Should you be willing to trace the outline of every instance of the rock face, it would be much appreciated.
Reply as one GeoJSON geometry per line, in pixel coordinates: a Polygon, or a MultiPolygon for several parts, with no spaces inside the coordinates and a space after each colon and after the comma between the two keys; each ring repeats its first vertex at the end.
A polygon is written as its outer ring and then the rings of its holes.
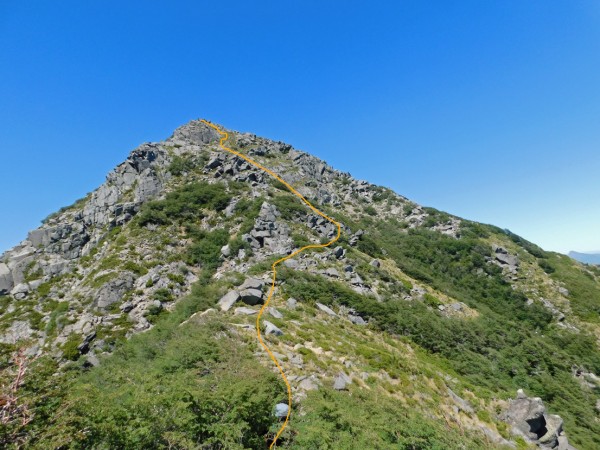
{"type": "Polygon", "coordinates": [[[13,286],[13,281],[11,272],[7,265],[3,263],[0,263],[0,295],[6,295],[12,290],[13,286]]]}
{"type": "Polygon", "coordinates": [[[493,244],[494,255],[491,261],[502,268],[510,274],[514,275],[517,273],[519,265],[519,259],[517,255],[511,255],[508,250],[502,247],[493,244]]]}
{"type": "Polygon", "coordinates": [[[100,310],[108,307],[114,303],[119,302],[125,293],[132,288],[134,279],[133,275],[127,272],[124,272],[115,279],[106,283],[106,284],[101,287],[97,295],[96,305],[100,310]]]}
{"type": "Polygon", "coordinates": [[[527,397],[523,391],[519,389],[516,399],[511,401],[508,409],[502,418],[512,426],[515,433],[519,434],[543,448],[555,449],[559,448],[559,437],[562,448],[568,449],[572,449],[562,429],[563,425],[563,420],[558,415],[547,414],[542,400],[538,397],[532,398],[527,397]]]}
{"type": "Polygon", "coordinates": [[[242,239],[249,244],[252,248],[256,250],[265,248],[273,253],[280,254],[288,253],[293,247],[293,242],[290,236],[290,231],[287,224],[277,220],[280,214],[276,207],[264,201],[261,207],[259,214],[255,222],[254,228],[249,233],[242,236],[242,239]]]}

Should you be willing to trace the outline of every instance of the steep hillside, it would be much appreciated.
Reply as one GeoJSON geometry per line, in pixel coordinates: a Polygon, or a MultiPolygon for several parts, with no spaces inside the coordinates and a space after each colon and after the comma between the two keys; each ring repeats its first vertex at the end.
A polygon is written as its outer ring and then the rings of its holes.
{"type": "MultiPolygon", "coordinates": [[[[7,448],[267,448],[286,410],[286,388],[255,338],[254,323],[259,306],[264,302],[272,262],[309,243],[328,242],[338,229],[313,212],[265,172],[218,148],[219,133],[199,121],[191,121],[163,142],[142,144],[93,193],[50,216],[19,245],[0,256],[0,366],[2,382],[0,443],[7,448]]],[[[287,144],[229,130],[228,145],[275,172],[328,215],[342,224],[342,237],[334,247],[306,252],[286,262],[280,273],[273,303],[262,323],[265,339],[289,377],[294,399],[291,422],[277,446],[296,449],[433,448],[570,448],[600,449],[600,269],[542,249],[512,233],[418,205],[388,189],[360,181],[287,144]]]]}

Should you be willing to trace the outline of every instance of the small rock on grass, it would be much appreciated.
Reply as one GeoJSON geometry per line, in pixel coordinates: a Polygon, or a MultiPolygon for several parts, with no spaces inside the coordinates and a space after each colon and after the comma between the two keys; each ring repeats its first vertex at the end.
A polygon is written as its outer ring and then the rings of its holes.
{"type": "Polygon", "coordinates": [[[266,335],[273,334],[277,336],[279,336],[283,335],[283,331],[281,330],[271,322],[265,320],[264,322],[265,328],[265,333],[266,335]]]}

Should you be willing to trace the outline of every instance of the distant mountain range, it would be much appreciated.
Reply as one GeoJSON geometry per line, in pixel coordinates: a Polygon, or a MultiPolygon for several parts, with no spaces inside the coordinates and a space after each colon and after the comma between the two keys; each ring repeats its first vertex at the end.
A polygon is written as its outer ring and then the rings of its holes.
{"type": "Polygon", "coordinates": [[[582,253],[571,251],[568,255],[572,258],[583,263],[592,264],[600,264],[600,252],[596,253],[582,253]]]}

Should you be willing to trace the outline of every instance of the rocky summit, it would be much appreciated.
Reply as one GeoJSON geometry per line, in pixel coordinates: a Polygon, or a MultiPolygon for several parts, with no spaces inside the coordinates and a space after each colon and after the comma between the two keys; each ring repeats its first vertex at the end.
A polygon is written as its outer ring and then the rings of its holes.
{"type": "MultiPolygon", "coordinates": [[[[304,246],[328,242],[337,234],[336,226],[311,210],[268,173],[219,148],[220,133],[196,119],[162,142],[142,144],[108,175],[105,182],[92,193],[44,219],[42,226],[0,257],[0,442],[2,448],[130,448],[267,449],[288,412],[286,387],[271,359],[258,343],[254,326],[271,284],[271,263],[304,246]]],[[[227,145],[278,174],[320,210],[342,224],[341,239],[329,248],[306,250],[279,266],[273,299],[261,321],[263,338],[285,371],[293,396],[290,422],[276,446],[295,449],[484,449],[499,448],[600,449],[600,269],[545,250],[504,229],[467,220],[415,203],[389,189],[361,181],[288,144],[222,128],[230,134],[227,145]]]]}

